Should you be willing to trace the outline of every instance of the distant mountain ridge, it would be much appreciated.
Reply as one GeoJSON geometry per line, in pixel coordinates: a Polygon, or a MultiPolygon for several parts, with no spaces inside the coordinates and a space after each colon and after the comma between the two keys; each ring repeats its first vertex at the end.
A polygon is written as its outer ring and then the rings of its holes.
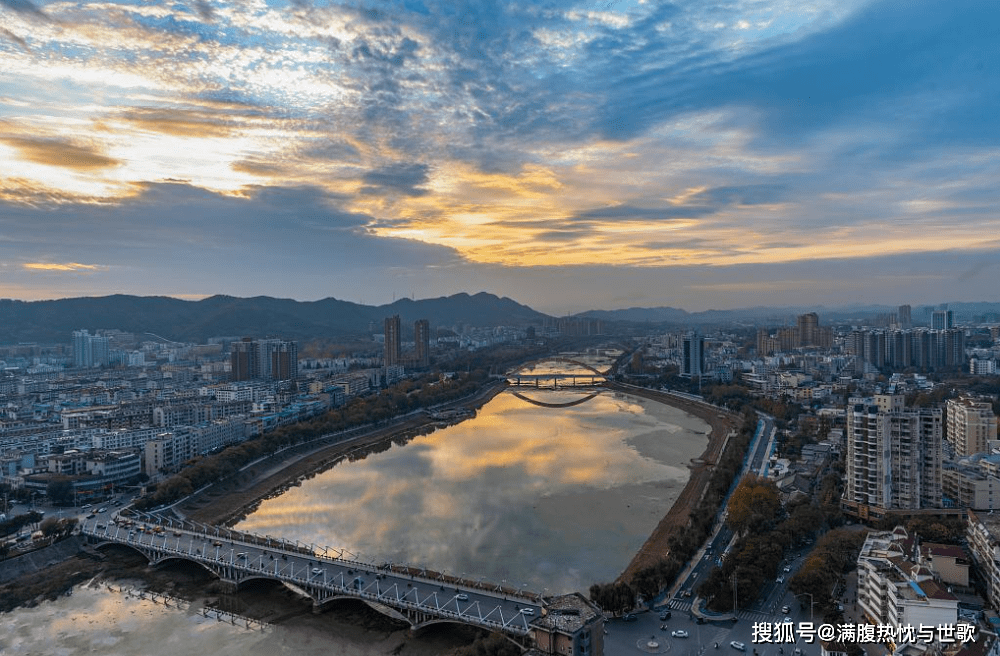
{"type": "MultiPolygon", "coordinates": [[[[786,307],[770,307],[762,306],[724,310],[709,310],[693,312],[667,306],[647,308],[636,307],[614,310],[591,310],[572,315],[576,317],[636,323],[711,324],[743,322],[747,321],[780,322],[804,313],[817,312],[822,323],[825,318],[827,322],[866,318],[879,314],[896,313],[898,306],[872,304],[836,307],[814,306],[786,307]]],[[[959,317],[992,314],[1000,315],[1000,302],[954,302],[945,304],[959,317]]],[[[912,305],[911,316],[916,323],[928,320],[931,312],[938,309],[938,305],[912,305]]]]}
{"type": "Polygon", "coordinates": [[[381,332],[384,318],[398,313],[404,324],[427,318],[433,326],[450,326],[461,323],[472,326],[516,325],[541,324],[547,316],[511,299],[482,292],[473,295],[462,293],[446,297],[419,300],[401,299],[387,305],[369,306],[331,298],[307,302],[267,297],[241,298],[217,295],[196,302],[167,297],[146,297],[123,295],[72,298],[46,301],[23,301],[0,299],[0,344],[34,341],[48,343],[69,341],[73,330],[117,329],[135,333],[151,332],[173,340],[202,342],[214,336],[278,336],[290,339],[344,336],[368,332],[370,322],[376,322],[376,332],[381,332]]]}

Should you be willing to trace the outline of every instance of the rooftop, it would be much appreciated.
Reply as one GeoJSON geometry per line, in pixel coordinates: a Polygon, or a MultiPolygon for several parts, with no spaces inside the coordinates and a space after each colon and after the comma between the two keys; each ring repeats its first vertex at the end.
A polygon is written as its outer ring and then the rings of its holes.
{"type": "Polygon", "coordinates": [[[574,593],[552,598],[546,607],[545,614],[531,622],[532,626],[550,631],[572,635],[602,615],[597,608],[578,593],[574,593]]]}

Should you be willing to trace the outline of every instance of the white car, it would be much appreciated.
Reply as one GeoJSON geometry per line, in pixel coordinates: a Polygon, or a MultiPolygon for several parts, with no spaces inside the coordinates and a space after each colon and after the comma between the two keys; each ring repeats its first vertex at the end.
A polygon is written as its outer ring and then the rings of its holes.
{"type": "Polygon", "coordinates": [[[463,593],[455,594],[455,598],[460,601],[467,601],[469,598],[467,594],[463,593]]]}
{"type": "Polygon", "coordinates": [[[684,630],[675,630],[671,632],[671,636],[675,638],[688,638],[689,636],[688,632],[684,630]]]}
{"type": "Polygon", "coordinates": [[[730,645],[735,649],[746,652],[746,647],[745,643],[737,641],[731,641],[730,645]]]}
{"type": "Polygon", "coordinates": [[[324,570],[321,569],[321,568],[315,567],[311,569],[312,574],[317,575],[318,575],[322,574],[324,570]]]}
{"type": "Polygon", "coordinates": [[[522,608],[519,612],[524,615],[528,616],[532,616],[536,613],[535,612],[534,608],[522,608]]]}
{"type": "Polygon", "coordinates": [[[791,617],[785,617],[783,621],[785,623],[792,623],[793,621],[791,617]]]}

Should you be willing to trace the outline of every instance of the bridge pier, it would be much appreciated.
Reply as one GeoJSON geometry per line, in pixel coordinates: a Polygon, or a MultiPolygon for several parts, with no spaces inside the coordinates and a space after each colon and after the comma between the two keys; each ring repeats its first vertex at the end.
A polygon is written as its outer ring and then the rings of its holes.
{"type": "Polygon", "coordinates": [[[235,594],[238,590],[238,582],[230,579],[220,578],[218,582],[219,587],[221,592],[225,594],[235,594]]]}

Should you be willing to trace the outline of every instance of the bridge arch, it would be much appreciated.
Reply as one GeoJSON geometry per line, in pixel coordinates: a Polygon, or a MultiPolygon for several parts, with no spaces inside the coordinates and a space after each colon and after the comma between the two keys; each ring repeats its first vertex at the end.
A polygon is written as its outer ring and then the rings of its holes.
{"type": "Polygon", "coordinates": [[[558,403],[544,402],[534,399],[513,390],[511,394],[517,398],[526,402],[540,407],[551,408],[566,408],[582,404],[587,402],[600,395],[600,392],[595,392],[590,394],[585,397],[579,398],[568,402],[558,403]]]}
{"type": "Polygon", "coordinates": [[[193,564],[217,578],[222,578],[218,571],[197,559],[176,555],[169,555],[156,559],[150,559],[150,566],[156,568],[165,567],[173,563],[193,564]]]}
{"type": "Polygon", "coordinates": [[[601,372],[593,366],[575,359],[558,356],[541,358],[521,365],[516,369],[508,373],[507,376],[513,376],[524,371],[529,368],[541,363],[548,362],[562,362],[575,365],[581,367],[598,376],[605,376],[609,372],[601,372]]]}

